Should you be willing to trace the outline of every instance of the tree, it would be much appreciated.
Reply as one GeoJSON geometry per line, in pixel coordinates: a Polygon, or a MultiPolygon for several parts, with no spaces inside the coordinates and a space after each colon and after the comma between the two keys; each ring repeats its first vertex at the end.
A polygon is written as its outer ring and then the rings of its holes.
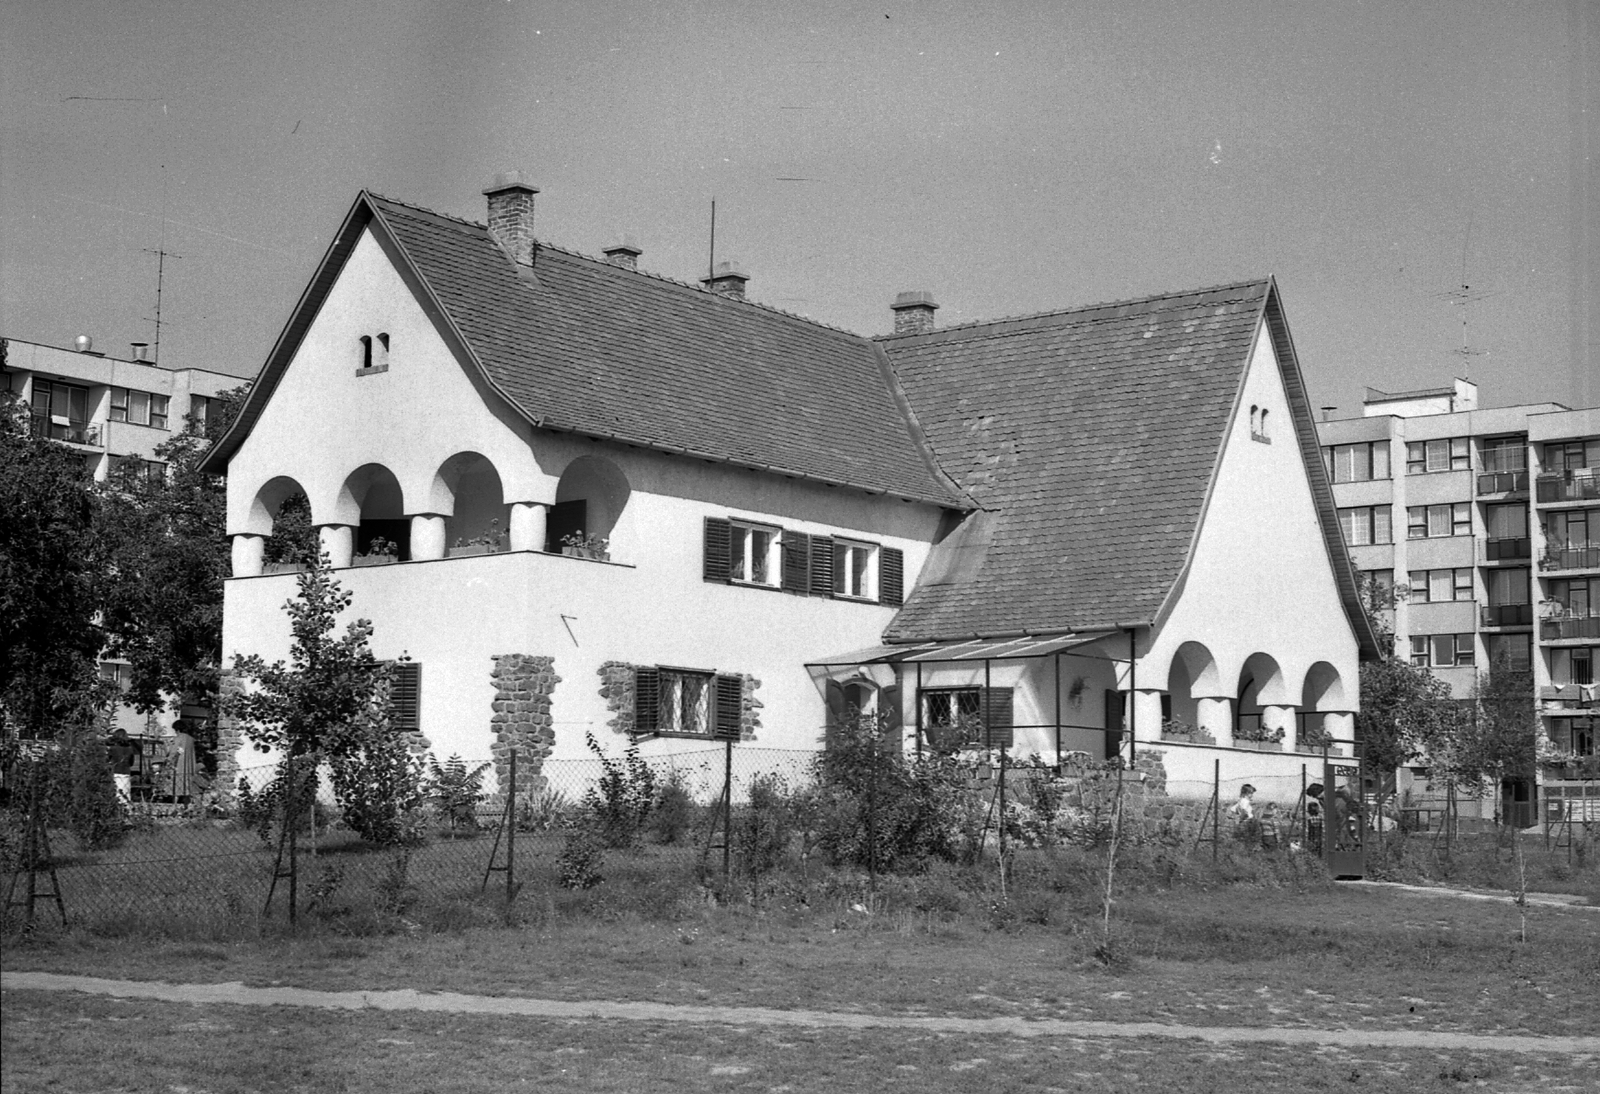
{"type": "Polygon", "coordinates": [[[132,669],[127,701],[143,712],[160,708],[171,695],[209,706],[215,703],[221,654],[223,583],[231,570],[231,552],[225,525],[226,501],[224,479],[199,471],[199,461],[235,419],[248,387],[242,386],[218,396],[203,426],[191,420],[184,430],[157,447],[155,454],[169,465],[166,476],[142,476],[129,467],[118,469],[100,491],[99,523],[102,541],[108,545],[103,617],[109,640],[107,652],[128,661],[132,669]]]}
{"type": "Polygon", "coordinates": [[[10,394],[0,397],[0,736],[54,737],[66,722],[84,729],[102,704],[95,661],[104,642],[96,622],[101,561],[96,527],[97,501],[82,456],[63,445],[30,435],[28,410],[10,394]]]}
{"type": "MultiPolygon", "coordinates": [[[[1474,685],[1474,716],[1460,729],[1453,758],[1456,785],[1476,787],[1488,783],[1497,791],[1506,780],[1531,779],[1535,776],[1544,736],[1535,705],[1531,669],[1513,669],[1508,658],[1503,654],[1492,664],[1488,673],[1479,675],[1474,685]]],[[[1497,804],[1496,820],[1510,820],[1502,817],[1497,804]]]]}
{"type": "Polygon", "coordinates": [[[1399,767],[1425,754],[1433,759],[1438,745],[1452,741],[1461,720],[1459,705],[1451,698],[1448,686],[1425,669],[1394,657],[1385,660],[1363,663],[1360,667],[1360,709],[1356,717],[1357,738],[1362,741],[1367,760],[1385,774],[1391,774],[1399,767]]]}

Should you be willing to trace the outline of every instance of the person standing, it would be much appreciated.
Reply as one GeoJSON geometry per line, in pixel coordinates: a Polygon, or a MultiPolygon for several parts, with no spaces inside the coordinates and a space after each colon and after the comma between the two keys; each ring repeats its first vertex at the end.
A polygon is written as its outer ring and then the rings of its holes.
{"type": "Polygon", "coordinates": [[[172,738],[168,745],[166,756],[165,780],[170,790],[174,803],[187,803],[193,795],[196,769],[195,756],[195,740],[189,731],[191,723],[186,719],[180,718],[174,722],[172,738]]]}
{"type": "Polygon", "coordinates": [[[107,745],[108,757],[119,802],[130,809],[132,805],[131,793],[133,766],[139,750],[122,727],[113,730],[107,745]]]}

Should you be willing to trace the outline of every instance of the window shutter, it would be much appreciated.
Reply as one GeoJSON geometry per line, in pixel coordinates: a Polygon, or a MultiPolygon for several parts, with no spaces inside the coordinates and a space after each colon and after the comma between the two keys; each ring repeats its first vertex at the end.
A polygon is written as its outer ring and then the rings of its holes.
{"type": "Polygon", "coordinates": [[[834,571],[835,543],[830,537],[816,536],[811,538],[810,553],[810,594],[816,596],[832,597],[834,589],[833,575],[834,571]]]}
{"type": "Polygon", "coordinates": [[[880,600],[881,604],[898,606],[903,604],[904,559],[902,550],[888,547],[880,548],[880,569],[879,580],[880,600]]]}
{"type": "Polygon", "coordinates": [[[738,741],[741,735],[742,721],[743,677],[736,675],[717,675],[714,680],[715,694],[714,736],[719,740],[738,741]]]}
{"type": "Polygon", "coordinates": [[[982,717],[986,739],[985,748],[1011,748],[1013,741],[1012,688],[986,688],[980,690],[982,705],[982,717]]]}
{"type": "Polygon", "coordinates": [[[703,577],[706,582],[727,583],[731,582],[731,522],[721,518],[707,517],[705,521],[704,542],[703,577]]]}
{"type": "Polygon", "coordinates": [[[811,539],[807,534],[785,530],[782,534],[782,588],[787,591],[803,594],[808,593],[811,539]]]}
{"type": "Polygon", "coordinates": [[[641,667],[635,670],[634,733],[639,735],[657,733],[659,721],[660,695],[660,675],[658,669],[641,667]]]}
{"type": "Polygon", "coordinates": [[[421,663],[413,661],[399,661],[391,663],[391,725],[396,732],[418,732],[420,727],[420,677],[421,663]]]}
{"type": "Polygon", "coordinates": [[[883,720],[885,732],[898,735],[902,731],[903,723],[901,704],[902,691],[899,685],[892,685],[879,690],[877,708],[883,720]]]}
{"type": "Polygon", "coordinates": [[[847,717],[847,701],[843,685],[836,680],[828,679],[825,684],[826,716],[824,738],[825,747],[835,742],[838,732],[845,724],[847,717]]]}

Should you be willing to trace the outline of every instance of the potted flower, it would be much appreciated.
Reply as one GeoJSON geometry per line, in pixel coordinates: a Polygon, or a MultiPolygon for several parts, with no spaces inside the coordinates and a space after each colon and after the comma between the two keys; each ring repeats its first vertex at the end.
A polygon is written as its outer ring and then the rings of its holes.
{"type": "Polygon", "coordinates": [[[1216,742],[1214,736],[1197,726],[1177,719],[1168,719],[1161,724],[1160,739],[1170,741],[1179,741],[1194,744],[1214,745],[1216,742]]]}
{"type": "Polygon", "coordinates": [[[497,517],[491,521],[488,529],[479,535],[471,538],[458,538],[455,545],[448,548],[447,553],[448,557],[459,557],[503,552],[508,550],[508,535],[498,527],[500,523],[497,517]]]}
{"type": "Polygon", "coordinates": [[[352,565],[358,567],[390,564],[398,561],[398,544],[381,536],[375,536],[364,553],[353,556],[352,565]]]}
{"type": "Polygon", "coordinates": [[[1296,743],[1296,752],[1319,753],[1326,748],[1332,749],[1334,745],[1334,738],[1330,732],[1321,726],[1313,727],[1308,726],[1298,737],[1296,743]]]}
{"type": "Polygon", "coordinates": [[[1280,751],[1285,732],[1282,726],[1269,731],[1258,722],[1250,725],[1241,725],[1235,734],[1235,747],[1258,751],[1280,751]]]}
{"type": "Polygon", "coordinates": [[[595,534],[587,534],[580,531],[562,537],[561,541],[562,549],[561,553],[565,555],[609,562],[609,542],[606,537],[595,534]]]}

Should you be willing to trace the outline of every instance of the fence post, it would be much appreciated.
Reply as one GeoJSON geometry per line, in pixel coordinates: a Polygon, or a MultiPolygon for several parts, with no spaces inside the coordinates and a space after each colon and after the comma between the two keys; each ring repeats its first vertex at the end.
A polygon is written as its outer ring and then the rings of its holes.
{"type": "Polygon", "coordinates": [[[516,796],[517,792],[517,749],[513,746],[509,751],[509,772],[510,784],[508,792],[508,809],[506,827],[507,847],[506,896],[508,908],[515,895],[514,873],[515,863],[515,836],[517,824],[516,796]]]}
{"type": "Polygon", "coordinates": [[[291,752],[287,764],[288,784],[285,797],[284,822],[288,829],[289,853],[289,920],[292,927],[297,923],[297,814],[298,785],[295,758],[291,752]]]}
{"type": "Polygon", "coordinates": [[[1212,803],[1213,845],[1213,859],[1215,863],[1219,858],[1220,828],[1220,758],[1214,758],[1214,777],[1212,803]]]}

